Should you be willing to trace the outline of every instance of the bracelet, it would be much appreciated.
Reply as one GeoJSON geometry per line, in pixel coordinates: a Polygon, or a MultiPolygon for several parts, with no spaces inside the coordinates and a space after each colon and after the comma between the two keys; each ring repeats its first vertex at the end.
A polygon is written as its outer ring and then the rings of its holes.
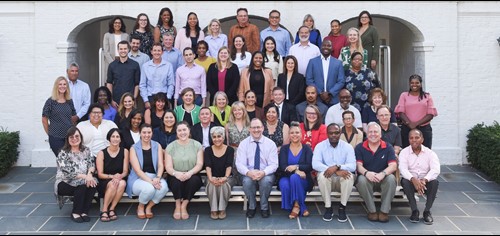
{"type": "Polygon", "coordinates": [[[367,170],[368,171],[364,171],[366,172],[362,175],[366,177],[366,175],[369,171],[367,170]]]}

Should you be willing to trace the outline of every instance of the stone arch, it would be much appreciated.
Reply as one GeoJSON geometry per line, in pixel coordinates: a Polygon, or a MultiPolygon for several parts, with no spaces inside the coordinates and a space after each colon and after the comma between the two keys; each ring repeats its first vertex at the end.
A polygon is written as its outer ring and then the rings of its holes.
{"type": "MultiPolygon", "coordinates": [[[[371,14],[374,24],[378,31],[381,44],[389,46],[391,51],[391,68],[390,73],[391,77],[390,81],[391,87],[389,96],[390,104],[393,108],[397,103],[401,92],[408,90],[408,79],[410,75],[415,73],[425,75],[425,52],[432,50],[432,47],[426,47],[425,38],[421,30],[411,22],[401,18],[393,16],[378,14],[371,14]]],[[[346,34],[347,30],[351,27],[357,27],[358,17],[356,16],[351,18],[347,19],[342,22],[342,34],[346,34]]]]}

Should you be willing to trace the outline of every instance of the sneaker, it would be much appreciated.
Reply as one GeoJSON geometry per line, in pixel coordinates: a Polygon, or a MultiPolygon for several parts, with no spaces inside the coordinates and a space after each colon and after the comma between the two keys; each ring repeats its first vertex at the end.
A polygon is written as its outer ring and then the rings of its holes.
{"type": "Polygon", "coordinates": [[[413,212],[412,210],[412,213],[409,220],[410,220],[410,222],[414,223],[418,223],[419,221],[419,212],[418,210],[414,210],[413,212]]]}
{"type": "Polygon", "coordinates": [[[345,211],[345,209],[346,207],[342,205],[341,204],[338,210],[338,221],[343,223],[347,221],[347,217],[345,211]]]}
{"type": "Polygon", "coordinates": [[[430,211],[424,211],[423,213],[423,217],[424,223],[428,225],[432,225],[433,223],[433,218],[430,211]]]}
{"type": "Polygon", "coordinates": [[[323,220],[328,222],[331,221],[333,216],[333,212],[332,207],[328,207],[330,208],[325,208],[325,212],[323,216],[323,220]]]}

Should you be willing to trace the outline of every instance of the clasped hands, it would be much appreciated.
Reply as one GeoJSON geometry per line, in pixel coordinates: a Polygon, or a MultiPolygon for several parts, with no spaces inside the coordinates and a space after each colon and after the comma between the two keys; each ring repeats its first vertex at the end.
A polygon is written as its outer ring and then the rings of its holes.
{"type": "Polygon", "coordinates": [[[424,179],[418,179],[414,177],[411,180],[412,184],[414,185],[415,189],[420,196],[423,196],[426,190],[427,190],[426,185],[427,181],[424,179]]]}
{"type": "Polygon", "coordinates": [[[92,175],[91,173],[90,173],[85,176],[85,182],[87,187],[94,187],[94,189],[97,185],[97,182],[96,181],[92,175]]]}
{"type": "Polygon", "coordinates": [[[226,183],[228,179],[227,177],[213,177],[213,176],[209,178],[210,183],[211,183],[216,186],[220,186],[226,183]]]}
{"type": "Polygon", "coordinates": [[[306,177],[306,175],[304,171],[299,170],[298,165],[290,165],[286,167],[285,171],[289,172],[293,172],[298,175],[303,179],[307,178],[306,177]]]}
{"type": "Polygon", "coordinates": [[[251,178],[251,179],[255,181],[259,181],[261,179],[265,176],[265,172],[261,170],[249,170],[246,175],[251,178]]]}
{"type": "Polygon", "coordinates": [[[382,181],[385,177],[387,175],[382,172],[376,173],[377,172],[367,171],[367,174],[366,172],[365,176],[369,181],[378,183],[382,181]]]}
{"type": "Polygon", "coordinates": [[[347,179],[351,178],[352,173],[346,170],[341,170],[336,166],[332,166],[325,170],[323,174],[325,178],[329,178],[335,174],[336,175],[342,178],[347,179]]]}

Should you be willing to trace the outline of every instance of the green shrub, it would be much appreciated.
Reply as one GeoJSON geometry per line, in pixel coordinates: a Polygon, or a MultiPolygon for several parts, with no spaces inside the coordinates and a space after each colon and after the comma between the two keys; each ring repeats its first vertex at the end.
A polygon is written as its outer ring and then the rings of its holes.
{"type": "Polygon", "coordinates": [[[484,124],[478,124],[469,130],[469,134],[467,136],[467,143],[466,148],[468,161],[472,164],[473,167],[483,172],[492,178],[495,182],[500,183],[500,125],[496,121],[490,126],[486,126],[484,124]]]}
{"type": "Polygon", "coordinates": [[[6,175],[12,166],[17,160],[19,154],[18,147],[20,143],[19,131],[13,132],[8,132],[6,128],[0,127],[0,177],[6,175]]]}

